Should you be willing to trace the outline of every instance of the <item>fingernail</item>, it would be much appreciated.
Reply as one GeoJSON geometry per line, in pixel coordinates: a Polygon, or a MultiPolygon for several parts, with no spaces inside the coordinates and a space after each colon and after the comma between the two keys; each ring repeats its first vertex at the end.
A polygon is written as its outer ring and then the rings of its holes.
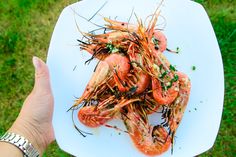
{"type": "Polygon", "coordinates": [[[33,64],[34,66],[36,71],[39,70],[39,69],[41,65],[39,58],[35,56],[33,56],[33,60],[32,58],[33,64]]]}

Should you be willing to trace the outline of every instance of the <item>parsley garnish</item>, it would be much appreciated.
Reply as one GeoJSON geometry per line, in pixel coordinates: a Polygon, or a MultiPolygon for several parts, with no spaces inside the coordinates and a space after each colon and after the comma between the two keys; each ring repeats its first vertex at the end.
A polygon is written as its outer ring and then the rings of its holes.
{"type": "Polygon", "coordinates": [[[107,43],[106,48],[110,51],[108,52],[114,53],[119,51],[118,47],[117,49],[113,44],[109,43],[107,43]]]}
{"type": "Polygon", "coordinates": [[[175,71],[177,71],[175,67],[172,65],[170,65],[170,70],[175,71]]]}
{"type": "Polygon", "coordinates": [[[192,70],[195,71],[196,70],[196,66],[192,66],[192,70]]]}

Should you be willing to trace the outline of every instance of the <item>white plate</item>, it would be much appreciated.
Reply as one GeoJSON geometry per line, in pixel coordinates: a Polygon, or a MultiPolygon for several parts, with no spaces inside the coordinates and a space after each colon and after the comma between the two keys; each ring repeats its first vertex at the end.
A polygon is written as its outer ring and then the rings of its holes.
{"type": "MultiPolygon", "coordinates": [[[[91,56],[86,52],[81,52],[76,40],[82,38],[76,26],[75,20],[79,27],[83,32],[87,32],[97,27],[75,14],[75,11],[84,17],[89,18],[107,1],[104,7],[91,21],[97,24],[104,25],[103,16],[122,21],[128,21],[133,8],[137,16],[143,19],[152,14],[158,4],[159,0],[85,0],[64,8],[54,30],[49,49],[47,63],[50,70],[52,87],[55,99],[55,105],[53,121],[56,139],[60,148],[74,155],[82,157],[144,157],[133,145],[128,135],[124,133],[119,134],[117,131],[103,127],[94,130],[86,127],[81,124],[75,118],[77,126],[81,129],[94,133],[94,135],[84,138],[77,132],[73,126],[71,118],[71,112],[66,112],[69,107],[74,103],[75,97],[80,97],[93,71],[96,61],[91,62],[88,66],[83,63],[91,56]]],[[[219,127],[221,118],[223,105],[224,85],[223,67],[222,62],[221,55],[212,26],[206,13],[202,6],[194,2],[187,0],[166,0],[162,8],[161,14],[165,18],[160,18],[163,23],[164,19],[166,24],[164,31],[168,39],[168,47],[173,48],[180,47],[181,52],[177,54],[164,53],[172,63],[177,66],[177,69],[185,73],[190,77],[192,84],[192,88],[189,103],[182,121],[177,131],[174,149],[173,157],[189,157],[197,155],[209,149],[213,146],[219,127]],[[195,71],[192,70],[192,66],[196,67],[195,71]]],[[[110,121],[111,124],[124,128],[122,121],[110,121]]],[[[165,157],[171,156],[170,150],[160,156],[165,157]]],[[[136,22],[135,16],[133,16],[131,21],[136,22]]],[[[157,120],[152,116],[152,121],[157,120]]]]}

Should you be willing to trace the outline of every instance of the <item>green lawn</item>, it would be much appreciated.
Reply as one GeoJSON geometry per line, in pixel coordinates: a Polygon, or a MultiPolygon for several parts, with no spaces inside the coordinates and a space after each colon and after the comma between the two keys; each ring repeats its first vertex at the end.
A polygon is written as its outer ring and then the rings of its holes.
{"type": "MultiPolygon", "coordinates": [[[[46,60],[46,57],[50,39],[54,26],[62,9],[69,4],[76,2],[76,0],[63,0],[59,1],[55,0],[2,0],[0,3],[0,101],[0,134],[3,134],[10,126],[17,116],[24,100],[31,90],[33,85],[33,67],[31,63],[32,56],[35,55],[40,57],[46,60]]],[[[225,96],[223,117],[219,133],[217,139],[213,148],[200,156],[203,157],[233,157],[236,153],[236,68],[236,0],[196,0],[202,4],[203,4],[209,15],[216,33],[223,57],[225,78],[225,96]]],[[[48,149],[45,154],[45,156],[56,157],[60,156],[61,157],[70,156],[61,151],[55,142],[48,149]]]]}

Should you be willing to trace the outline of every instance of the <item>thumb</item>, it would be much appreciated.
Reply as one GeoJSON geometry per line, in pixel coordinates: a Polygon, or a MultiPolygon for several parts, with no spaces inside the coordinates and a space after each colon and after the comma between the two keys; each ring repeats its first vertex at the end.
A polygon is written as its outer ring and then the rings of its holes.
{"type": "Polygon", "coordinates": [[[49,92],[51,91],[50,84],[49,71],[47,66],[42,60],[37,57],[34,56],[32,60],[33,62],[33,64],[35,68],[35,81],[34,90],[38,91],[36,92],[41,92],[46,93],[44,92],[49,92]]]}

